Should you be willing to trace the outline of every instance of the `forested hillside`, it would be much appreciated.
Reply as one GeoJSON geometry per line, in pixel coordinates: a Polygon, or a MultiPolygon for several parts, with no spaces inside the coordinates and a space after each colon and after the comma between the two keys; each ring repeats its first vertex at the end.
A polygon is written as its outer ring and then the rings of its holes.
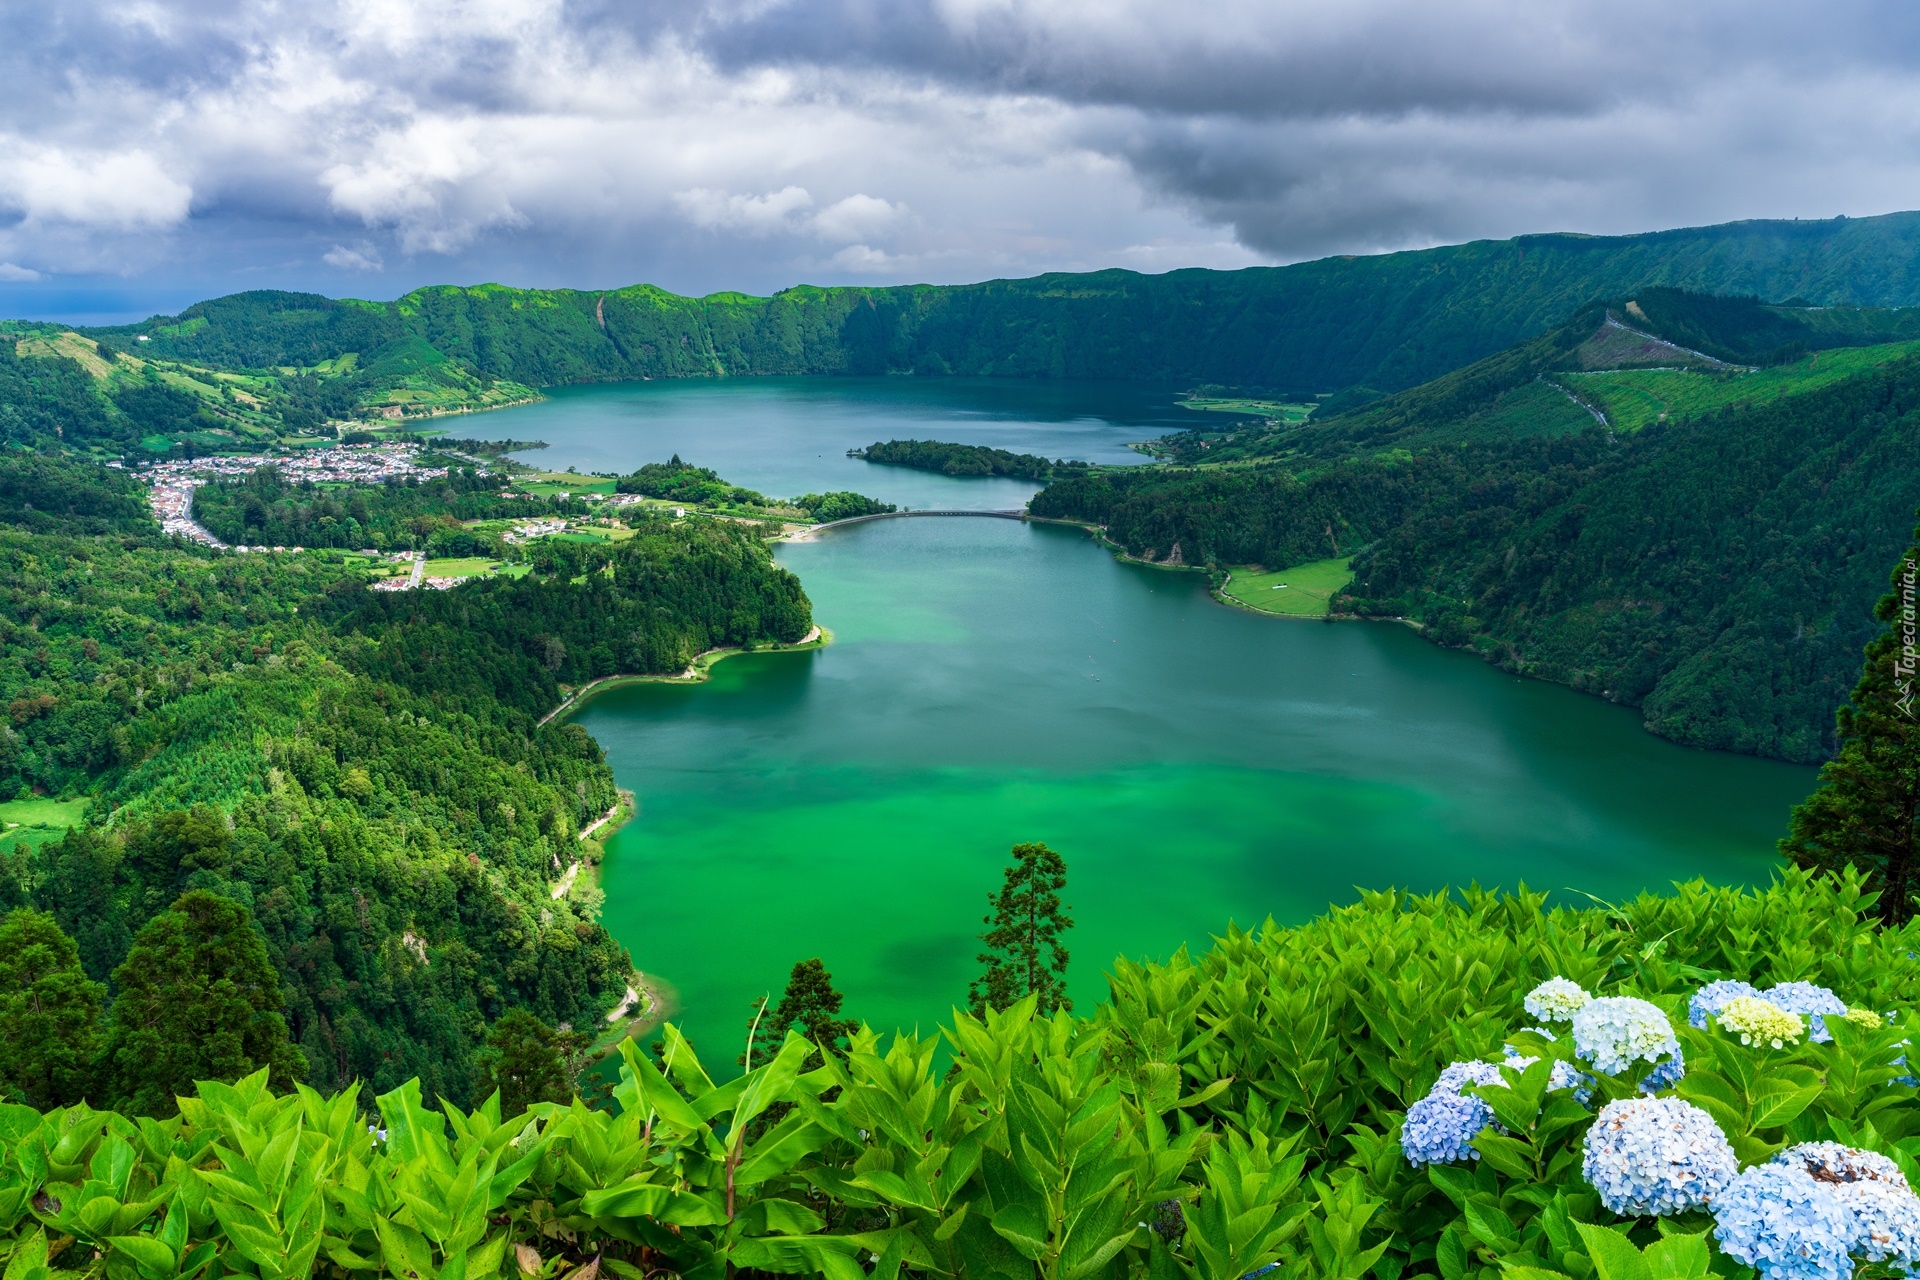
{"type": "Polygon", "coordinates": [[[1015,377],[1144,379],[1261,387],[1308,395],[1356,386],[1389,392],[1419,384],[1558,324],[1588,301],[1656,285],[1827,304],[1894,306],[1920,304],[1920,213],[1812,222],[1749,222],[1621,237],[1541,235],[1403,253],[1226,272],[1188,269],[1151,277],[1119,270],[953,286],[788,289],[766,299],[727,292],[693,300],[644,285],[601,291],[434,287],[386,304],[263,291],[210,300],[175,316],[91,333],[126,339],[145,334],[154,354],[230,367],[313,367],[355,352],[361,361],[444,357],[480,376],[534,386],[647,376],[918,373],[1015,377]]]}
{"type": "MultiPolygon", "coordinates": [[[[160,539],[129,476],[52,455],[0,454],[0,494],[16,516],[0,533],[0,705],[10,709],[0,748],[0,800],[41,795],[89,799],[88,822],[61,840],[16,842],[0,856],[0,905],[34,904],[76,939],[86,976],[103,983],[183,894],[203,889],[242,906],[279,979],[288,1032],[315,1085],[421,1078],[430,1090],[464,1098],[473,1084],[471,1055],[491,1023],[515,1007],[549,1024],[596,1025],[627,988],[631,962],[595,919],[593,890],[550,893],[582,851],[576,834],[616,804],[613,780],[597,745],[577,726],[537,723],[570,686],[616,671],[677,672],[708,647],[801,638],[812,622],[797,580],[773,565],[755,530],[723,521],[647,522],[592,561],[442,592],[373,593],[336,557],[220,554],[160,539]]],[[[407,493],[409,505],[435,521],[466,498],[457,485],[407,493]]],[[[133,1087],[111,1072],[94,1080],[96,1100],[133,1087]]]]}
{"type": "MultiPolygon", "coordinates": [[[[1834,749],[1832,713],[1851,685],[1886,569],[1905,542],[1920,495],[1920,360],[1908,358],[1788,399],[1739,405],[1618,435],[1593,424],[1561,434],[1449,440],[1441,413],[1414,420],[1439,439],[1372,456],[1243,467],[1114,470],[1053,483],[1031,502],[1034,515],[1089,521],[1136,557],[1187,564],[1285,566],[1352,553],[1355,579],[1341,607],[1356,613],[1414,618],[1442,643],[1470,645],[1506,667],[1643,708],[1649,729],[1688,744],[1815,762],[1834,749]]],[[[1417,405],[1450,403],[1446,384],[1446,380],[1417,405]]]]}

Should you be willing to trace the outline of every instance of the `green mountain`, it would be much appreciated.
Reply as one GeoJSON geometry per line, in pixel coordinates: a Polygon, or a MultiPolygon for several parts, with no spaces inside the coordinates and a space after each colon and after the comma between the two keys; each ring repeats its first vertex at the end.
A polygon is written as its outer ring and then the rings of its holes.
{"type": "Polygon", "coordinates": [[[1908,313],[1767,308],[1751,301],[1654,294],[1583,309],[1572,323],[1424,385],[1322,422],[1177,438],[1172,452],[1203,466],[1112,470],[1054,482],[1031,502],[1034,515],[1094,523],[1132,556],[1192,565],[1284,567],[1352,554],[1354,579],[1339,607],[1355,614],[1413,619],[1439,642],[1470,647],[1507,668],[1643,708],[1649,729],[1685,744],[1816,762],[1834,750],[1833,710],[1851,684],[1889,564],[1904,546],[1920,491],[1920,342],[1877,341],[1907,332],[1908,313]],[[1691,350],[1659,335],[1679,331],[1675,316],[1691,323],[1691,350]],[[1649,412],[1654,390],[1673,410],[1649,412]]]}
{"type": "Polygon", "coordinates": [[[788,289],[766,299],[731,292],[687,299],[647,285],[600,291],[433,287],[384,303],[265,291],[222,297],[140,325],[87,331],[96,337],[149,338],[141,352],[226,368],[313,368],[353,353],[364,359],[414,337],[481,376],[534,386],[637,377],[902,372],[1022,377],[1147,379],[1324,393],[1357,386],[1392,391],[1417,385],[1553,327],[1589,300],[1656,285],[1856,307],[1920,304],[1920,212],[1871,218],[1810,222],[1759,221],[1618,237],[1557,234],[1238,271],[1182,270],[1152,277],[1116,270],[952,286],[788,289]]]}
{"type": "Polygon", "coordinates": [[[1920,309],[1774,306],[1750,297],[1722,297],[1657,286],[1579,308],[1563,325],[1391,397],[1372,398],[1350,391],[1329,399],[1305,422],[1276,418],[1190,432],[1160,442],[1161,452],[1177,461],[1217,463],[1266,457],[1334,457],[1468,440],[1497,441],[1572,433],[1595,425],[1628,432],[1671,415],[1696,414],[1732,405],[1764,403],[1820,389],[1920,351],[1920,309]]]}

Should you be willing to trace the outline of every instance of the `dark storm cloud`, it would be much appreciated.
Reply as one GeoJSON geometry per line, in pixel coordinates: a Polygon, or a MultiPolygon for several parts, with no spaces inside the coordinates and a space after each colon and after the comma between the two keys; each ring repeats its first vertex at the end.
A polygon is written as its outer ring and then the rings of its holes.
{"type": "Polygon", "coordinates": [[[377,293],[440,278],[588,284],[651,278],[681,289],[772,288],[806,280],[953,279],[1101,266],[1231,265],[1552,229],[1610,232],[1755,216],[1821,216],[1920,206],[1920,11],[1897,4],[1815,6],[1625,0],[1574,6],[1518,0],[1218,0],[1202,6],[1151,0],[317,0],[313,3],[161,0],[78,2],[0,10],[0,288],[18,291],[101,276],[210,289],[272,283],[377,293]]]}

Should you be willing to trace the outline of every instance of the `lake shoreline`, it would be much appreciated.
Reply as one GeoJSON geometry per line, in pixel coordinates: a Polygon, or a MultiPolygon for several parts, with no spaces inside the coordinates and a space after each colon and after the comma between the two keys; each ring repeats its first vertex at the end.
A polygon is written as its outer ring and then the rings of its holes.
{"type": "Polygon", "coordinates": [[[807,636],[798,642],[753,648],[723,647],[705,651],[696,656],[683,672],[676,674],[641,673],[612,675],[599,678],[576,690],[537,723],[541,726],[574,714],[594,698],[612,688],[633,684],[699,684],[710,680],[713,666],[729,657],[747,654],[795,653],[825,648],[833,642],[834,634],[816,623],[807,636]]]}

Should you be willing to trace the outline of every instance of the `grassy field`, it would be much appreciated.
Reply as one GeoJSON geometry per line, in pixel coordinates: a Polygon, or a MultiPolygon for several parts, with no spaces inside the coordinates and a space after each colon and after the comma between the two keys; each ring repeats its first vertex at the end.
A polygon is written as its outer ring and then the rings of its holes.
{"type": "Polygon", "coordinates": [[[1920,354],[1920,341],[1821,351],[1789,364],[1735,374],[1685,370],[1631,370],[1553,375],[1603,409],[1616,430],[1636,430],[1665,416],[1695,414],[1742,402],[1760,404],[1817,389],[1897,359],[1920,354]]]}
{"type": "Polygon", "coordinates": [[[424,572],[425,577],[448,577],[459,578],[484,576],[499,566],[499,562],[483,558],[470,557],[466,558],[432,559],[427,561],[424,572]]]}
{"type": "Polygon", "coordinates": [[[21,844],[36,845],[61,838],[69,827],[80,826],[87,801],[60,801],[35,797],[0,804],[0,844],[21,844]]]}
{"type": "Polygon", "coordinates": [[[1351,580],[1350,558],[1317,561],[1274,572],[1233,572],[1223,593],[1236,601],[1259,611],[1294,617],[1322,617],[1327,614],[1331,597],[1351,580]]]}
{"type": "Polygon", "coordinates": [[[1311,403],[1293,403],[1241,398],[1192,397],[1179,401],[1182,407],[1200,411],[1220,412],[1280,419],[1288,423],[1296,423],[1306,420],[1317,406],[1311,403]]]}
{"type": "Polygon", "coordinates": [[[615,492],[616,480],[565,472],[547,472],[531,471],[520,473],[516,478],[516,487],[537,496],[549,496],[561,492],[578,494],[592,492],[611,496],[615,492]]]}

